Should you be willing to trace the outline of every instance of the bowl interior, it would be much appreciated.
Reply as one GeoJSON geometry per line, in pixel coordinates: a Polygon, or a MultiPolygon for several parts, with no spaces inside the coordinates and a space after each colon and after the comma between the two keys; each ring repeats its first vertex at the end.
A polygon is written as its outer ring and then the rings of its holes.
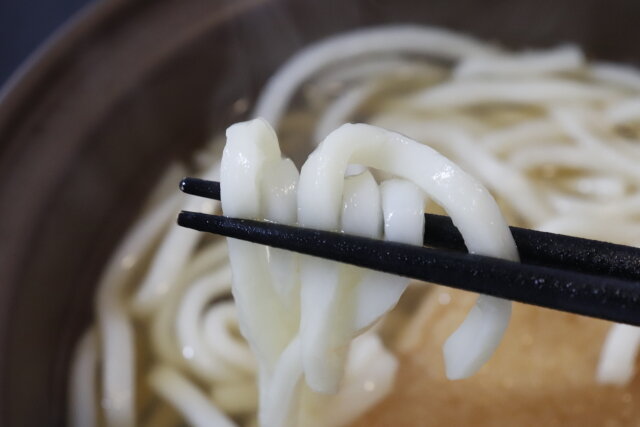
{"type": "Polygon", "coordinates": [[[0,425],[64,425],[67,368],[74,342],[92,316],[92,298],[101,269],[161,172],[174,158],[186,159],[214,133],[247,116],[230,108],[237,99],[253,100],[267,77],[294,51],[316,39],[356,27],[389,23],[414,23],[444,26],[515,47],[547,46],[565,42],[580,43],[592,56],[633,63],[640,61],[637,43],[640,30],[635,18],[640,10],[640,3],[622,2],[527,0],[508,1],[442,0],[423,1],[261,0],[210,1],[200,0],[139,2],[112,0],[93,7],[76,20],[41,54],[5,94],[0,109],[0,204],[6,211],[0,230],[0,358],[0,425]]]}

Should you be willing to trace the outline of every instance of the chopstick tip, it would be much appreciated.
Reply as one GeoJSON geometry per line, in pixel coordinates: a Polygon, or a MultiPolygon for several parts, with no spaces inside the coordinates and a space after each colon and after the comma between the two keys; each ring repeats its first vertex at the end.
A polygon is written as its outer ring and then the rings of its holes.
{"type": "Polygon", "coordinates": [[[187,194],[208,198],[218,200],[220,200],[220,186],[219,182],[190,177],[185,177],[179,182],[179,187],[181,191],[187,194]]]}
{"type": "Polygon", "coordinates": [[[194,212],[191,212],[182,210],[178,215],[177,218],[177,224],[180,226],[184,227],[188,227],[192,224],[194,216],[194,212]]]}
{"type": "Polygon", "coordinates": [[[189,177],[183,177],[179,183],[179,188],[182,192],[186,192],[186,187],[187,189],[189,177]]]}

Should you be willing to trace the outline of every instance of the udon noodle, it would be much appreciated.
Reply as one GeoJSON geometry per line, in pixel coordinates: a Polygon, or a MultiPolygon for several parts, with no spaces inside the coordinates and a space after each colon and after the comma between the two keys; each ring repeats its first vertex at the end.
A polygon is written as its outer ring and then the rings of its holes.
{"type": "MultiPolygon", "coordinates": [[[[256,103],[255,120],[230,127],[220,165],[221,137],[216,137],[208,150],[196,156],[202,178],[221,179],[224,214],[347,232],[420,245],[423,210],[448,213],[462,233],[470,252],[517,260],[517,251],[499,210],[515,225],[633,245],[640,244],[640,171],[640,74],[628,67],[588,61],[575,46],[515,53],[443,30],[409,26],[394,26],[360,30],[326,39],[296,54],[271,78],[256,103]],[[299,172],[291,161],[282,158],[277,140],[321,142],[299,172]]],[[[96,321],[78,343],[71,373],[69,415],[73,426],[179,425],[182,419],[193,425],[345,425],[391,393],[397,361],[379,335],[380,317],[394,306],[407,285],[406,280],[233,240],[226,242],[176,227],[173,220],[180,209],[220,213],[219,203],[181,197],[162,184],[105,269],[96,297],[96,321]]],[[[471,376],[491,355],[507,325],[511,303],[483,295],[444,348],[447,375],[453,379],[471,376]]],[[[604,345],[596,376],[603,383],[626,384],[632,377],[640,339],[639,328],[614,324],[604,345]]],[[[165,181],[175,183],[184,172],[179,168],[168,171],[165,181]]]]}

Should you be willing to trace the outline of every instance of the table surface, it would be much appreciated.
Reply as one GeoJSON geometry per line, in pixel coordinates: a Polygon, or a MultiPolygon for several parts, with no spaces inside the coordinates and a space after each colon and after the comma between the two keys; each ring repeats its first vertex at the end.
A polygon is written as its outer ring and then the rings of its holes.
{"type": "Polygon", "coordinates": [[[95,0],[0,0],[0,86],[4,85],[8,79],[16,70],[50,35],[83,6],[95,0]]]}

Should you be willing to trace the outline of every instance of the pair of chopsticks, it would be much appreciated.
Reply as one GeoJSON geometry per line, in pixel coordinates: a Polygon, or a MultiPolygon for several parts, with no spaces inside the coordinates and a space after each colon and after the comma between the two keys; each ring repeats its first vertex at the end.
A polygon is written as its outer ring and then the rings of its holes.
{"type": "MultiPolygon", "coordinates": [[[[467,253],[462,237],[448,217],[425,213],[424,247],[359,237],[336,232],[323,231],[266,222],[183,211],[178,218],[178,224],[184,227],[284,249],[393,274],[543,307],[640,326],[640,249],[626,246],[515,227],[510,227],[521,258],[520,263],[467,253]]],[[[180,184],[180,189],[187,194],[220,200],[220,183],[185,177],[180,184]]]]}

